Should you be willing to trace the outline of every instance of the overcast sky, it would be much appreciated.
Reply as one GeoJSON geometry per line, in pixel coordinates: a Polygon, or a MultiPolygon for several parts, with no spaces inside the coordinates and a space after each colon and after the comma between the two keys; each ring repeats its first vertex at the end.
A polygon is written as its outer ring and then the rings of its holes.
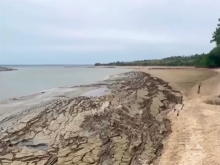
{"type": "Polygon", "coordinates": [[[220,16],[220,0],[0,0],[0,64],[91,64],[97,62],[126,61],[145,59],[152,59],[178,55],[189,55],[198,53],[209,52],[215,45],[209,43],[220,16]]]}

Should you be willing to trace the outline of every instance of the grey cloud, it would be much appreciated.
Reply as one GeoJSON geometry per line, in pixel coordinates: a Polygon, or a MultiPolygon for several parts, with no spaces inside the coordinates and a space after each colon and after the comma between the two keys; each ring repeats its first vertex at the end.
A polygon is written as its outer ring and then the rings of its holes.
{"type": "Polygon", "coordinates": [[[210,1],[206,0],[178,0],[157,0],[153,1],[149,0],[95,0],[91,1],[87,0],[65,0],[61,1],[45,0],[1,0],[0,24],[1,30],[0,48],[1,58],[4,63],[16,63],[12,56],[18,56],[25,59],[27,55],[33,57],[28,60],[37,58],[41,64],[41,54],[47,54],[48,58],[46,57],[42,58],[42,63],[49,60],[52,54],[56,54],[51,62],[54,63],[61,61],[56,59],[59,53],[72,53],[72,56],[66,56],[67,60],[73,58],[79,61],[86,60],[85,63],[93,63],[85,58],[81,57],[90,51],[90,55],[95,59],[100,58],[99,53],[102,53],[109,57],[101,58],[104,61],[115,61],[120,56],[125,60],[138,58],[158,58],[171,55],[183,55],[207,52],[214,46],[208,42],[216,26],[219,12],[220,0],[214,0],[210,1]],[[117,54],[114,56],[109,55],[111,52],[117,54]],[[126,56],[121,54],[128,54],[126,56]]]}

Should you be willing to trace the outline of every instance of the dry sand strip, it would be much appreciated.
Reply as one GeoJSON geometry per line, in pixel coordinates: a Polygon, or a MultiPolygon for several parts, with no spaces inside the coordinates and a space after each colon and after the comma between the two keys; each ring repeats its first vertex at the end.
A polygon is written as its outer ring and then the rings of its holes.
{"type": "Polygon", "coordinates": [[[169,71],[162,71],[158,70],[156,71],[145,69],[141,70],[147,72],[155,76],[159,77],[169,82],[185,94],[183,102],[184,106],[180,113],[178,117],[171,111],[168,115],[172,123],[172,133],[166,141],[164,150],[161,158],[156,161],[155,164],[162,165],[220,165],[220,105],[219,107],[220,99],[220,74],[209,70],[193,69],[191,71],[187,70],[169,71]],[[197,94],[198,85],[201,81],[201,94],[197,94]]]}
{"type": "Polygon", "coordinates": [[[158,78],[152,77],[148,74],[143,72],[130,72],[108,81],[107,88],[112,91],[106,95],[98,97],[90,97],[84,96],[62,99],[60,99],[45,107],[32,111],[35,113],[24,113],[17,118],[15,114],[12,118],[6,118],[4,121],[0,122],[0,126],[4,125],[0,131],[0,164],[5,165],[53,165],[51,164],[64,165],[77,164],[81,165],[94,164],[109,165],[113,164],[120,165],[131,165],[152,164],[154,160],[160,156],[163,148],[163,139],[167,137],[171,132],[170,122],[166,117],[169,112],[173,110],[177,113],[182,107],[182,96],[180,92],[174,90],[164,81],[158,78]],[[8,120],[12,120],[15,119],[12,125],[7,124],[8,120]]]}

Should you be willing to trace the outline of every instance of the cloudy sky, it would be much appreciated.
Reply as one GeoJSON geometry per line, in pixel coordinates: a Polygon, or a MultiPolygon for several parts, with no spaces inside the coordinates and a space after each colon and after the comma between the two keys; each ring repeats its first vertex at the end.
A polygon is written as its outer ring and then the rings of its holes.
{"type": "Polygon", "coordinates": [[[209,43],[213,32],[216,27],[220,12],[220,0],[0,0],[0,64],[91,64],[97,62],[128,61],[142,59],[152,59],[178,55],[189,55],[198,53],[209,52],[214,45],[209,43]]]}

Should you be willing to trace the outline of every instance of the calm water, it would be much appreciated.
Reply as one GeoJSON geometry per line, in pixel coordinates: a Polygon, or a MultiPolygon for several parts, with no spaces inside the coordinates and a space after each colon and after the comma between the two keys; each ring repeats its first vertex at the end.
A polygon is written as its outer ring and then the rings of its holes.
{"type": "Polygon", "coordinates": [[[71,86],[86,84],[88,84],[102,80],[111,75],[122,73],[128,71],[127,69],[107,68],[90,68],[76,67],[66,68],[62,66],[22,66],[12,67],[19,70],[12,71],[0,72],[0,100],[15,97],[26,95],[35,92],[56,87],[71,86]]]}

